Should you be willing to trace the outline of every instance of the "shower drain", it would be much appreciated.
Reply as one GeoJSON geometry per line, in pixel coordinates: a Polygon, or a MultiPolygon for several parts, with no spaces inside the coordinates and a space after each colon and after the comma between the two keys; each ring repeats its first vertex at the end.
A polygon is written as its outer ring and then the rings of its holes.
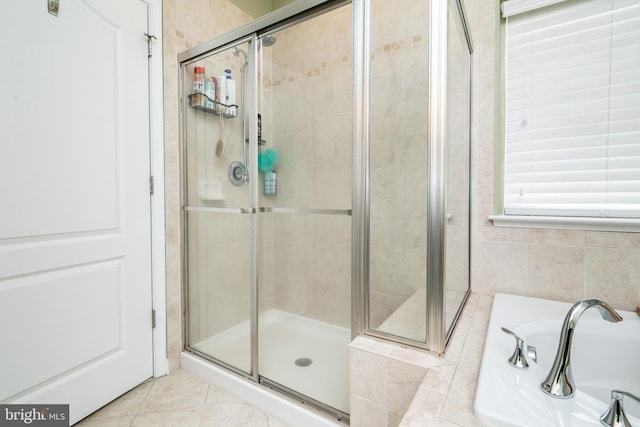
{"type": "Polygon", "coordinates": [[[308,358],[299,358],[294,361],[295,365],[301,367],[306,367],[312,364],[312,359],[308,358]]]}

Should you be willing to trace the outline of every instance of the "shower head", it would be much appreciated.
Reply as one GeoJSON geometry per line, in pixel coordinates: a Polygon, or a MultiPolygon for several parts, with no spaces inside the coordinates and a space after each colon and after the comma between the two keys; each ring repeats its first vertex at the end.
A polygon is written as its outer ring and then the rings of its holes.
{"type": "Polygon", "coordinates": [[[262,38],[262,45],[265,47],[269,47],[273,46],[276,42],[277,40],[275,36],[273,35],[267,35],[262,38]]]}
{"type": "Polygon", "coordinates": [[[243,50],[237,47],[233,47],[232,50],[232,52],[237,58],[241,53],[244,58],[245,62],[247,62],[248,58],[248,53],[243,50]]]}

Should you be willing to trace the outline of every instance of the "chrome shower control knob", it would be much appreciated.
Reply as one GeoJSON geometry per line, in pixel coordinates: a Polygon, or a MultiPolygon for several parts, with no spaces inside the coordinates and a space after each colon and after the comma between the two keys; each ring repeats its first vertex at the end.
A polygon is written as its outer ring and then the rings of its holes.
{"type": "MultiPolygon", "coordinates": [[[[527,361],[525,356],[524,345],[524,341],[520,337],[510,330],[502,326],[502,331],[513,336],[516,341],[516,347],[512,355],[508,358],[508,363],[516,368],[521,369],[528,369],[529,365],[527,361]]],[[[535,352],[535,349],[532,350],[535,352]]]]}

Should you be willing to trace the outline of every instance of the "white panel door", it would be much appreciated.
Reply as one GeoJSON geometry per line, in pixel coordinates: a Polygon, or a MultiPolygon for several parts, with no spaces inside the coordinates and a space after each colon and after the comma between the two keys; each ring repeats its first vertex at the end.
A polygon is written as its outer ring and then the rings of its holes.
{"type": "Polygon", "coordinates": [[[47,1],[3,0],[0,15],[0,298],[0,402],[19,403],[70,404],[71,422],[77,421],[152,375],[151,278],[149,168],[149,129],[147,31],[148,5],[140,0],[62,0],[57,18],[47,13],[47,1]]]}

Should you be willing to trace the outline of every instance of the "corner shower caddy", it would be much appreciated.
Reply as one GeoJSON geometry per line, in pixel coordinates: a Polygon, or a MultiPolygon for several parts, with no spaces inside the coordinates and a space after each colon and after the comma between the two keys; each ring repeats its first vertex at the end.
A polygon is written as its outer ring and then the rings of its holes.
{"type": "Polygon", "coordinates": [[[231,115],[226,113],[222,113],[215,110],[215,106],[218,105],[226,108],[234,107],[239,110],[239,106],[237,104],[233,104],[229,105],[215,101],[210,98],[202,92],[195,92],[188,95],[189,103],[189,107],[212,114],[220,116],[220,115],[225,118],[237,118],[239,115],[231,115]],[[209,101],[214,104],[214,108],[209,108],[204,105],[205,99],[209,101]]]}
{"type": "MultiPolygon", "coordinates": [[[[193,108],[197,110],[216,115],[221,116],[224,118],[237,118],[239,115],[230,115],[226,113],[222,113],[214,110],[216,104],[226,108],[231,107],[236,107],[239,111],[239,106],[236,104],[232,104],[230,105],[218,102],[210,98],[202,92],[195,92],[188,95],[189,103],[189,107],[193,108]],[[209,108],[202,104],[205,102],[205,98],[214,104],[214,108],[209,108]],[[196,95],[200,95],[204,98],[197,98],[196,95]],[[194,101],[198,99],[201,101],[194,101]]],[[[263,139],[258,139],[258,145],[266,145],[267,141],[263,139]]],[[[249,142],[247,139],[245,142],[249,142]]]]}

